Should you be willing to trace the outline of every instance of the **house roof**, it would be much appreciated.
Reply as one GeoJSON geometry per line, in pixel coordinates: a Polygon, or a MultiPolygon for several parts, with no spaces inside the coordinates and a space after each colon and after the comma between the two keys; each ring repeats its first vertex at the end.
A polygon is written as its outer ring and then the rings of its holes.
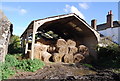
{"type": "MultiPolygon", "coordinates": [[[[107,27],[107,23],[102,23],[104,24],[97,25],[97,31],[105,30],[106,29],[111,27],[107,27]]],[[[120,27],[120,21],[113,21],[113,27],[112,28],[120,27]]]]}

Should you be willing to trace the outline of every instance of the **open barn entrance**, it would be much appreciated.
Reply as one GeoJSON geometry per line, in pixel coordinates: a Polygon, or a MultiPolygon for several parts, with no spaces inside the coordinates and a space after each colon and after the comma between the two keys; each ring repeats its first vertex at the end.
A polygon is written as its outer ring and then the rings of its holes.
{"type": "MultiPolygon", "coordinates": [[[[95,47],[98,43],[97,36],[96,38],[95,31],[93,31],[85,21],[77,17],[73,15],[74,16],[63,17],[59,18],[58,16],[57,19],[53,17],[47,18],[41,20],[37,20],[33,22],[30,24],[29,30],[30,28],[34,30],[33,31],[29,37],[33,38],[34,35],[35,40],[35,42],[33,42],[34,39],[30,39],[32,40],[31,45],[29,42],[28,45],[28,49],[32,51],[33,52],[29,52],[31,56],[32,55],[34,50],[34,58],[40,59],[47,62],[50,61],[55,62],[59,62],[72,63],[77,61],[77,62],[82,60],[89,56],[89,55],[96,56],[95,53],[95,47]],[[40,25],[38,24],[42,23],[44,24],[40,25]],[[38,28],[35,30],[33,29],[38,28]],[[35,28],[33,27],[36,26],[35,28]],[[37,25],[35,25],[36,23],[37,25]],[[33,26],[32,24],[33,23],[33,26]]],[[[23,37],[24,35],[26,33],[23,33],[23,37]]],[[[62,16],[64,16],[63,14],[62,16]]]]}

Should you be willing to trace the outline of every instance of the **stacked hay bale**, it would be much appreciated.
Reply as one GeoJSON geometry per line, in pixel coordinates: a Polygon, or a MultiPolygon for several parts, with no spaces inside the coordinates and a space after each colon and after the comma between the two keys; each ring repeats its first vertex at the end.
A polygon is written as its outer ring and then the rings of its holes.
{"type": "Polygon", "coordinates": [[[78,48],[79,53],[83,55],[85,57],[89,56],[89,52],[88,47],[87,47],[84,45],[80,45],[78,48]]]}
{"type": "Polygon", "coordinates": [[[63,39],[58,39],[56,45],[56,49],[58,53],[54,53],[53,56],[53,61],[56,62],[62,62],[62,58],[63,60],[63,62],[68,63],[73,63],[74,59],[73,58],[74,54],[78,51],[78,48],[76,46],[76,42],[72,40],[70,40],[70,39],[66,41],[63,39]]]}
{"type": "Polygon", "coordinates": [[[83,62],[88,62],[89,61],[88,56],[89,58],[89,52],[88,48],[84,45],[79,45],[77,49],[76,44],[76,42],[72,40],[68,39],[70,40],[67,40],[67,43],[64,39],[60,39],[57,41],[56,48],[54,46],[54,49],[52,51],[54,50],[55,53],[53,55],[53,61],[56,62],[62,62],[62,61],[66,63],[70,63],[83,62]]]}
{"type": "Polygon", "coordinates": [[[89,52],[88,48],[84,45],[79,45],[77,49],[76,44],[76,42],[70,39],[66,41],[67,40],[62,39],[58,39],[56,43],[56,45],[51,46],[42,44],[38,43],[40,44],[35,44],[35,58],[40,59],[46,62],[49,62],[49,59],[51,59],[50,57],[52,56],[52,60],[55,62],[59,62],[72,63],[80,62],[84,60],[89,56],[89,52]]]}
{"type": "Polygon", "coordinates": [[[78,50],[78,54],[77,52],[74,56],[74,61],[75,63],[78,62],[82,62],[80,61],[85,62],[87,61],[85,60],[87,60],[89,55],[89,51],[88,48],[84,45],[79,45],[78,50]]]}
{"type": "Polygon", "coordinates": [[[63,39],[58,39],[56,45],[56,51],[59,53],[54,53],[53,56],[53,61],[56,62],[62,62],[62,59],[64,55],[68,53],[68,48],[66,46],[66,41],[63,39]]]}
{"type": "Polygon", "coordinates": [[[76,55],[75,53],[73,60],[74,58],[74,63],[80,62],[85,58],[82,54],[78,53],[76,55]]]}
{"type": "Polygon", "coordinates": [[[78,50],[76,46],[76,42],[70,39],[68,40],[67,41],[66,45],[68,49],[68,53],[64,56],[64,62],[67,63],[73,63],[74,59],[73,60],[73,56],[77,51],[78,50]]]}
{"type": "Polygon", "coordinates": [[[35,47],[34,50],[35,48],[34,53],[35,55],[34,56],[35,58],[43,60],[45,62],[49,62],[49,58],[51,57],[51,54],[47,52],[47,50],[49,46],[48,45],[36,44],[35,43],[35,47]]]}

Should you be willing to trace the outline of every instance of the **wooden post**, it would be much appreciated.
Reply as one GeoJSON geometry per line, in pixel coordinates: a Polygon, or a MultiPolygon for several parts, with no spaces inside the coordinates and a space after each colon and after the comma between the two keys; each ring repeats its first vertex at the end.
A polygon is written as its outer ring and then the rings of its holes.
{"type": "Polygon", "coordinates": [[[35,37],[36,28],[36,24],[34,20],[33,27],[33,32],[32,41],[31,54],[31,58],[33,61],[34,57],[34,49],[35,37]]]}
{"type": "Polygon", "coordinates": [[[28,48],[28,40],[29,42],[28,38],[30,34],[30,30],[27,30],[26,41],[26,43],[25,54],[27,54],[28,48]]]}

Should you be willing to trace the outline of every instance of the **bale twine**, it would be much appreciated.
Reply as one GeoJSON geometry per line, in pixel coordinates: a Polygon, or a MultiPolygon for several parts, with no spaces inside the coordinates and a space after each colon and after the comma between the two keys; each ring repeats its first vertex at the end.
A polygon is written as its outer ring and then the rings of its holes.
{"type": "Polygon", "coordinates": [[[68,40],[67,41],[67,46],[70,47],[75,47],[76,46],[76,42],[70,39],[68,40]]]}

